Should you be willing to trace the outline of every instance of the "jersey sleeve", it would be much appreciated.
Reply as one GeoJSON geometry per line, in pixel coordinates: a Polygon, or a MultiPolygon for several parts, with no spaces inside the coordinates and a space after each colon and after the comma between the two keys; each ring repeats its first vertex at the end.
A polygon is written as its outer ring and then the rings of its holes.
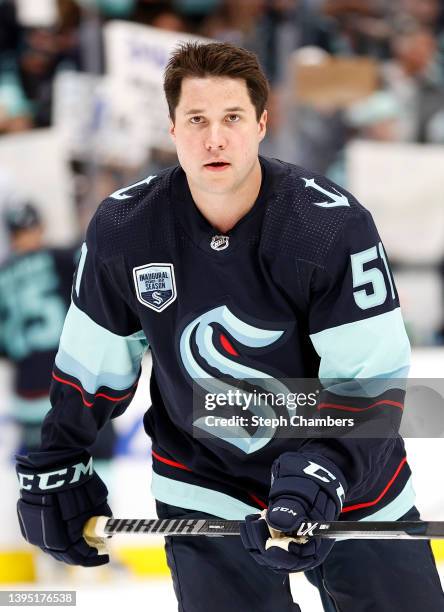
{"type": "Polygon", "coordinates": [[[385,250],[370,213],[362,207],[351,214],[331,248],[325,266],[305,267],[306,282],[310,284],[309,313],[308,320],[310,339],[320,359],[318,375],[324,389],[317,409],[322,413],[341,418],[353,416],[359,428],[376,419],[382,423],[377,436],[369,438],[361,435],[306,440],[300,450],[321,454],[334,462],[343,472],[348,483],[348,498],[356,498],[376,481],[394,447],[402,414],[404,394],[403,383],[408,375],[410,360],[410,346],[403,321],[396,289],[385,250]],[[387,431],[388,436],[381,435],[381,431],[387,431]]]}
{"type": "Polygon", "coordinates": [[[142,357],[149,346],[138,318],[128,303],[116,280],[112,263],[101,260],[97,239],[98,230],[96,216],[90,224],[74,277],[71,303],[65,321],[54,366],[50,397],[52,406],[43,424],[40,463],[53,454],[60,460],[60,452],[70,454],[89,447],[95,440],[98,432],[108,420],[121,414],[132,400],[140,374],[142,357]]]}

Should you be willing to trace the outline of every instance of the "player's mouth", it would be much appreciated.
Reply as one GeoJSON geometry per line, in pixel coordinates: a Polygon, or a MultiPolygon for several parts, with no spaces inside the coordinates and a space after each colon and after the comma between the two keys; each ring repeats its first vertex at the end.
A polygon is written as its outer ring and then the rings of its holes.
{"type": "Polygon", "coordinates": [[[221,160],[216,161],[210,162],[204,165],[204,168],[210,171],[215,172],[220,172],[227,169],[230,165],[229,163],[221,160]]]}

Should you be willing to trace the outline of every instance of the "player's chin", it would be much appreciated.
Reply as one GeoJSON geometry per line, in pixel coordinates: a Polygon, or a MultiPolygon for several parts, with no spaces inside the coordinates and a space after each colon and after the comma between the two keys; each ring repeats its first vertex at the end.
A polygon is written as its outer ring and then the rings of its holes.
{"type": "Polygon", "coordinates": [[[225,176],[207,176],[211,173],[204,173],[201,183],[214,193],[222,193],[230,191],[235,183],[236,182],[232,174],[225,174],[225,176]]]}

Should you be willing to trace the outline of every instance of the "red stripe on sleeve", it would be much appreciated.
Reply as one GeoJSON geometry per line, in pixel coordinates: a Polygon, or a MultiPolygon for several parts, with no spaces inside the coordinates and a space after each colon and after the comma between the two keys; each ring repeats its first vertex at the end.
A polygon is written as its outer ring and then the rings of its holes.
{"type": "MultiPolygon", "coordinates": [[[[65,384],[74,388],[81,393],[82,400],[83,404],[87,407],[92,407],[94,402],[88,402],[85,398],[83,389],[78,385],[70,381],[63,379],[59,377],[53,372],[52,377],[58,382],[65,384]]],[[[98,393],[94,395],[94,398],[102,397],[110,401],[115,402],[121,401],[131,396],[132,392],[132,391],[120,397],[115,398],[107,395],[103,393],[98,393]]]]}
{"type": "Polygon", "coordinates": [[[375,500],[358,504],[351,506],[347,506],[343,508],[341,514],[355,510],[364,508],[372,506],[376,504],[383,498],[390,488],[396,479],[408,458],[404,457],[397,468],[394,474],[378,497],[375,500]]]}
{"type": "Polygon", "coordinates": [[[327,403],[323,402],[319,404],[318,409],[319,410],[328,408],[346,411],[353,412],[360,412],[368,410],[379,405],[389,405],[400,408],[402,411],[404,407],[402,403],[391,400],[380,400],[364,408],[360,408],[331,403],[327,403]]]}
{"type": "Polygon", "coordinates": [[[268,506],[261,500],[258,497],[251,493],[249,493],[250,498],[261,508],[263,509],[267,509],[268,506]]]}
{"type": "Polygon", "coordinates": [[[168,459],[160,456],[156,452],[152,450],[152,454],[154,458],[161,462],[174,467],[191,472],[192,470],[186,466],[182,464],[168,459]]]}

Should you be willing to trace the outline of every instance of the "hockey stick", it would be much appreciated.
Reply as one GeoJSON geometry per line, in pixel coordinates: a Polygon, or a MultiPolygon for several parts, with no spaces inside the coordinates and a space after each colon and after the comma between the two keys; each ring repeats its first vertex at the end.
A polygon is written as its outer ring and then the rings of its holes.
{"type": "MultiPolygon", "coordinates": [[[[240,521],[213,519],[122,519],[100,516],[89,519],[84,528],[84,537],[89,539],[109,537],[115,534],[122,533],[159,535],[206,536],[240,536],[240,521]]],[[[311,537],[336,538],[375,539],[444,539],[444,521],[404,521],[379,522],[363,521],[338,521],[334,522],[303,522],[295,533],[289,534],[299,543],[304,543],[311,537]]]]}

